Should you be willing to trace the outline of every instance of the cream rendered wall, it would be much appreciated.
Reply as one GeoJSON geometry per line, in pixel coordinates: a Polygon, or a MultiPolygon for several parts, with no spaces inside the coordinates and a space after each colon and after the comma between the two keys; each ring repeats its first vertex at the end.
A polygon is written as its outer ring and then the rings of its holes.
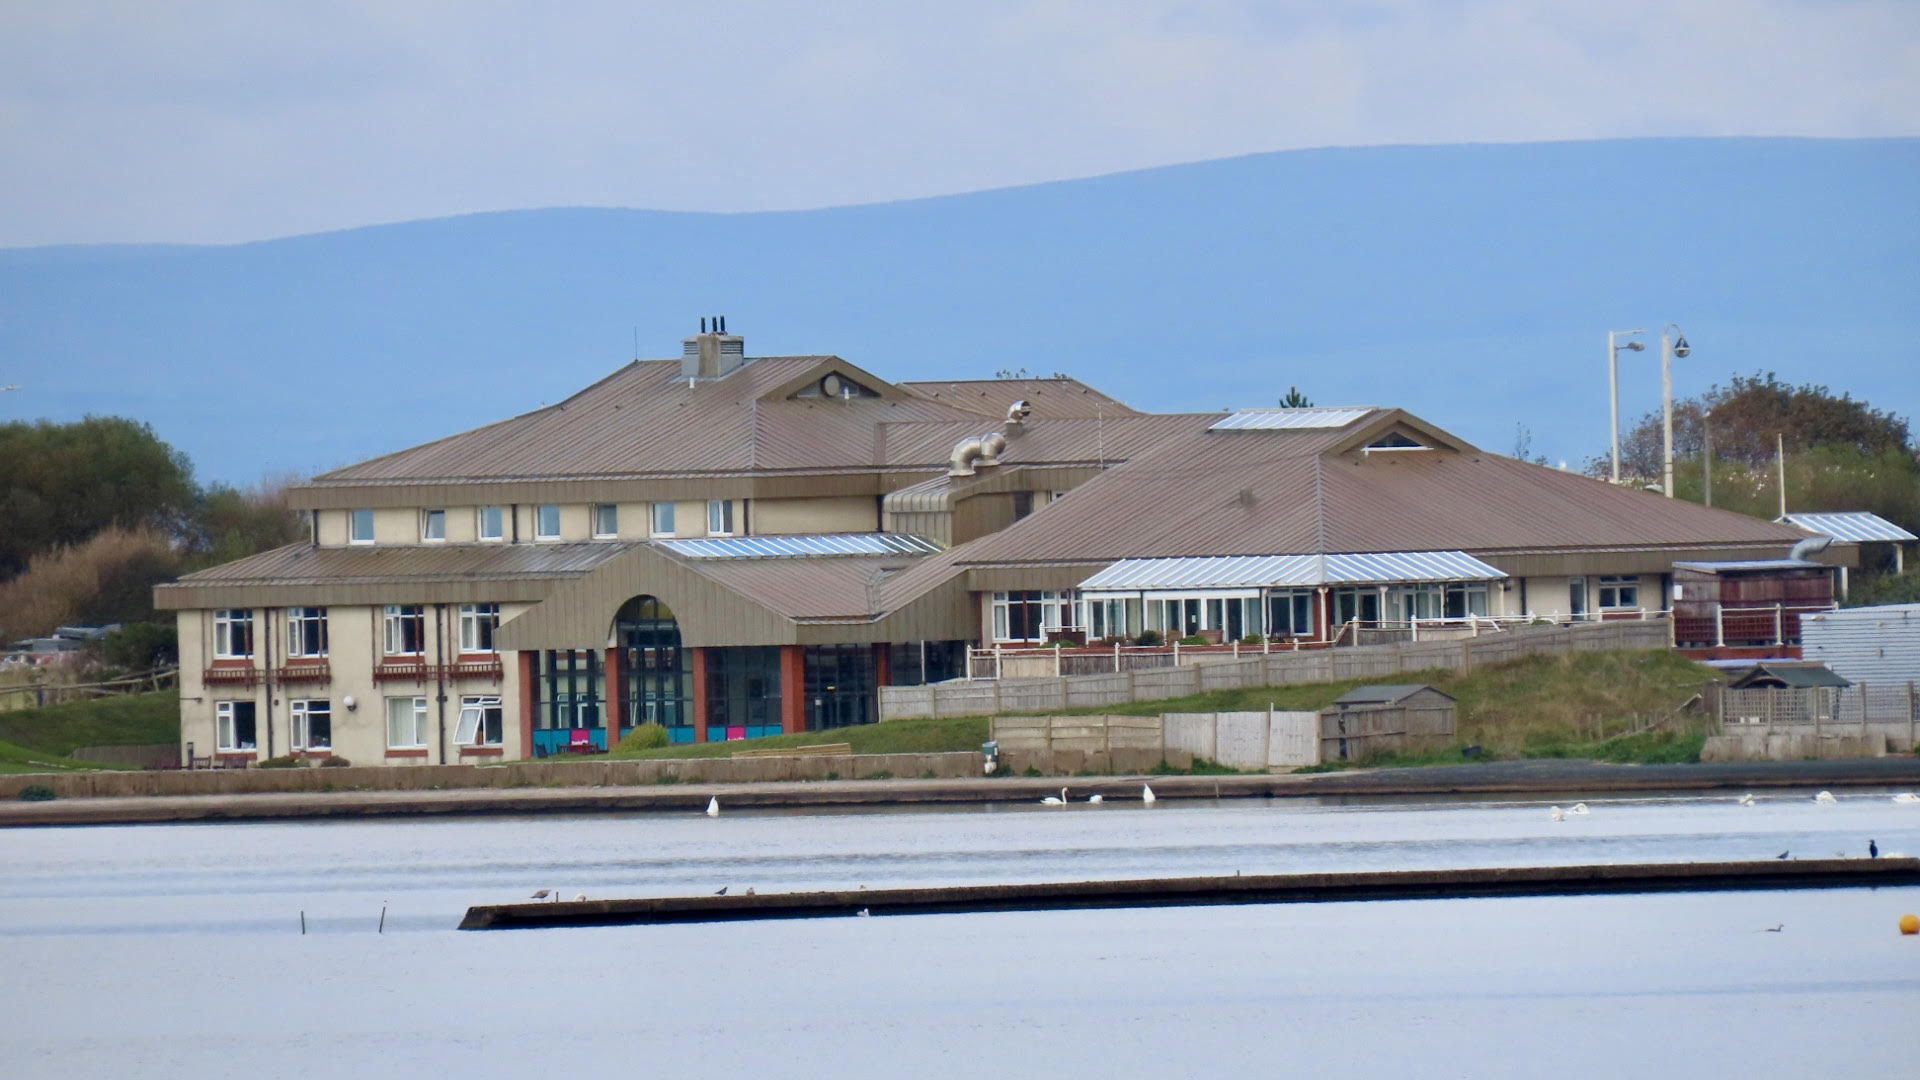
{"type": "Polygon", "coordinates": [[[374,529],[375,543],[379,545],[401,545],[418,544],[420,540],[420,512],[414,508],[382,508],[374,510],[374,529]]]}
{"type": "Polygon", "coordinates": [[[650,504],[645,502],[617,504],[618,522],[618,539],[623,540],[646,540],[650,534],[650,504]]]}
{"type": "Polygon", "coordinates": [[[182,764],[188,764],[187,747],[192,743],[194,755],[205,757],[212,753],[217,741],[214,701],[206,693],[202,680],[208,654],[207,611],[183,610],[176,613],[178,644],[181,723],[180,728],[180,750],[182,764]]]}
{"type": "MultiPolygon", "coordinates": [[[[748,524],[753,535],[866,532],[877,531],[879,527],[878,501],[869,495],[807,499],[756,499],[751,502],[748,524]]],[[[736,523],[740,511],[736,506],[736,523]]]]}
{"type": "Polygon", "coordinates": [[[318,527],[318,543],[322,546],[346,546],[349,541],[350,515],[352,511],[333,509],[315,511],[318,527]]]}
{"type": "Polygon", "coordinates": [[[675,522],[674,537],[679,538],[696,538],[708,535],[707,530],[706,503],[704,499],[697,501],[675,501],[675,522]]]}
{"type": "MultiPolygon", "coordinates": [[[[1570,577],[1565,575],[1526,577],[1526,612],[1520,613],[1547,617],[1570,615],[1570,577]]],[[[1588,579],[1587,598],[1588,611],[1592,612],[1597,600],[1595,579],[1588,579]]]]}
{"type": "Polygon", "coordinates": [[[445,540],[450,543],[469,543],[477,541],[477,508],[472,506],[443,507],[445,514],[445,540]]]}

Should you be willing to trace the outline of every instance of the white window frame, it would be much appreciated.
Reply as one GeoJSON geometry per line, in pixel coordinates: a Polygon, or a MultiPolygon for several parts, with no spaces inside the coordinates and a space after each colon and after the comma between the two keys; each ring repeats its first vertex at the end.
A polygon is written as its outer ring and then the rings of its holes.
{"type": "Polygon", "coordinates": [[[427,700],[426,696],[386,697],[386,715],[385,720],[387,747],[391,750],[404,750],[423,749],[427,747],[428,716],[427,700]]]}
{"type": "Polygon", "coordinates": [[[734,536],[734,518],[732,500],[720,499],[722,500],[707,500],[707,531],[709,536],[734,536]]]}
{"type": "Polygon", "coordinates": [[[1640,575],[1600,575],[1596,597],[1595,610],[1602,612],[1640,610],[1638,594],[1642,584],[1640,575]],[[1630,597],[1623,600],[1622,593],[1631,591],[1630,597]]]}
{"type": "Polygon", "coordinates": [[[256,703],[251,701],[224,700],[216,702],[216,747],[218,751],[236,753],[257,751],[258,729],[258,709],[256,703]],[[244,704],[254,708],[255,743],[242,745],[236,742],[235,716],[236,706],[244,704]]]}
{"type": "Polygon", "coordinates": [[[669,501],[650,503],[649,514],[650,534],[655,537],[671,537],[675,535],[675,504],[669,501]]]}
{"type": "Polygon", "coordinates": [[[1010,638],[1010,608],[1015,602],[1010,600],[1010,593],[1005,591],[993,593],[991,623],[994,640],[998,642],[1043,642],[1048,632],[1074,628],[1077,604],[1074,591],[1038,590],[1017,590],[1024,592],[1038,592],[1038,598],[1018,601],[1020,605],[1038,604],[1041,609],[1040,638],[1010,638]]]}
{"type": "Polygon", "coordinates": [[[558,541],[561,537],[561,507],[557,504],[537,504],[534,509],[534,529],[536,541],[558,541]],[[553,528],[551,532],[545,531],[545,520],[550,510],[553,528]]]}
{"type": "Polygon", "coordinates": [[[505,538],[505,515],[502,507],[496,506],[477,507],[475,523],[477,539],[482,542],[502,542],[505,538]],[[488,530],[489,515],[491,515],[493,530],[490,534],[488,530]]]}
{"type": "Polygon", "coordinates": [[[250,659],[254,656],[253,609],[216,609],[213,614],[214,653],[215,659],[250,659]],[[233,647],[236,632],[244,634],[244,651],[235,651],[233,647]]]}
{"type": "Polygon", "coordinates": [[[446,542],[446,513],[444,509],[425,509],[422,518],[421,538],[423,542],[430,543],[446,542]]]}
{"type": "Polygon", "coordinates": [[[320,750],[332,750],[330,699],[295,699],[291,704],[290,736],[292,749],[297,751],[320,750]],[[311,737],[311,718],[316,715],[326,716],[328,731],[324,742],[315,742],[311,737]]]}
{"type": "Polygon", "coordinates": [[[593,539],[614,539],[618,537],[618,505],[610,503],[601,503],[590,506],[591,534],[593,539]],[[603,511],[607,520],[602,522],[603,511]]]}
{"type": "Polygon", "coordinates": [[[324,658],[328,656],[328,634],[327,611],[326,607],[288,607],[285,612],[287,623],[287,656],[291,659],[307,659],[324,658]]]}
{"type": "Polygon", "coordinates": [[[462,697],[458,723],[455,738],[456,744],[463,746],[497,747],[504,744],[504,713],[499,695],[471,695],[462,697]],[[486,726],[484,721],[489,710],[499,714],[498,737],[490,741],[485,741],[486,726]]]}
{"type": "Polygon", "coordinates": [[[385,656],[423,656],[426,651],[426,632],[425,605],[385,605],[383,623],[385,656]],[[405,650],[403,623],[416,620],[419,627],[419,648],[415,650],[405,650]]]}
{"type": "Polygon", "coordinates": [[[373,544],[375,540],[375,512],[371,509],[352,509],[347,511],[349,518],[349,543],[354,544],[373,544]],[[366,527],[365,534],[361,535],[360,526],[364,519],[366,527]]]}
{"type": "Polygon", "coordinates": [[[459,606],[459,650],[461,654],[489,654],[498,652],[496,637],[499,624],[499,605],[495,603],[468,603],[459,606]],[[486,628],[486,643],[482,646],[481,641],[483,624],[486,628]]]}

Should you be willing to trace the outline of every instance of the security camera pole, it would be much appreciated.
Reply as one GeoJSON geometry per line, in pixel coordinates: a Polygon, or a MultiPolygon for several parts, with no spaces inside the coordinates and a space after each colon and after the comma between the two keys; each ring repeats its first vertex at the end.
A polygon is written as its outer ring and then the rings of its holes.
{"type": "Polygon", "coordinates": [[[1638,334],[1643,331],[1637,329],[1608,332],[1611,421],[1611,441],[1612,457],[1611,482],[1617,485],[1620,481],[1619,412],[1617,353],[1622,347],[1631,351],[1642,351],[1645,346],[1642,342],[1632,341],[1615,344],[1618,336],[1638,334]]]}
{"type": "Polygon", "coordinates": [[[1690,354],[1690,347],[1677,325],[1670,322],[1661,334],[1662,364],[1664,454],[1662,486],[1664,495],[1670,499],[1675,497],[1673,470],[1674,457],[1673,446],[1673,416],[1670,362],[1676,356],[1683,359],[1690,354]]]}

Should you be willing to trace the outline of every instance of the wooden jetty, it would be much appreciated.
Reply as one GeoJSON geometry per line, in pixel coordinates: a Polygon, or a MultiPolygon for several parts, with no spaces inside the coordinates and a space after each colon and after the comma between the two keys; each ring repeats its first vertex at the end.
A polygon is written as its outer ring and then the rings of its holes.
{"type": "Polygon", "coordinates": [[[478,905],[469,909],[459,928],[474,930],[714,922],[751,920],[1109,908],[1672,892],[1920,886],[1920,858],[1841,858],[1731,862],[1519,867],[1224,876],[781,893],[711,895],[478,905]]]}

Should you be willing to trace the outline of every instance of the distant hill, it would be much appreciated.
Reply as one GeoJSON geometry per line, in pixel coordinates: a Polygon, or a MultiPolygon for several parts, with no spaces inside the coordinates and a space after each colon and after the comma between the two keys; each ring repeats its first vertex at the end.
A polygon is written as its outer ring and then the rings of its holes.
{"type": "MultiPolygon", "coordinates": [[[[555,401],[634,356],[672,356],[701,315],[724,312],[753,355],[832,351],[892,379],[986,377],[1003,368],[1069,372],[1143,409],[1203,409],[1272,404],[1294,384],[1318,403],[1402,405],[1491,450],[1509,452],[1523,423],[1539,453],[1573,462],[1606,446],[1605,330],[1680,321],[1696,351],[1675,369],[1677,395],[1756,369],[1823,383],[1910,416],[1920,414],[1920,140],[1678,139],[1284,152],[952,197],[805,212],[723,215],[559,208],[451,218],[230,246],[68,247],[0,250],[0,381],[25,387],[0,396],[0,420],[113,412],[143,418],[193,457],[203,476],[245,483],[270,470],[322,470],[555,401]]],[[[1658,406],[1658,361],[1654,351],[1625,355],[1623,419],[1658,406]]]]}

